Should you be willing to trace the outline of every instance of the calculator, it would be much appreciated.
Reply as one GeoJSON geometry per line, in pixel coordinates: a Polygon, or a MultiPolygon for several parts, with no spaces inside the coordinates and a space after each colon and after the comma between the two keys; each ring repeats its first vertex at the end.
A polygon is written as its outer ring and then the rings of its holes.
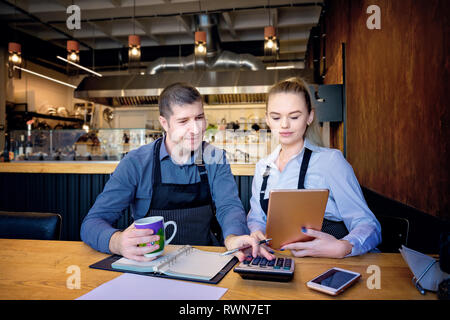
{"type": "Polygon", "coordinates": [[[234,272],[238,273],[242,278],[247,279],[274,281],[285,282],[290,281],[293,277],[294,273],[295,263],[292,258],[282,257],[277,257],[271,260],[270,261],[263,257],[259,257],[253,258],[252,256],[248,256],[245,260],[241,262],[238,266],[234,268],[234,272]]]}

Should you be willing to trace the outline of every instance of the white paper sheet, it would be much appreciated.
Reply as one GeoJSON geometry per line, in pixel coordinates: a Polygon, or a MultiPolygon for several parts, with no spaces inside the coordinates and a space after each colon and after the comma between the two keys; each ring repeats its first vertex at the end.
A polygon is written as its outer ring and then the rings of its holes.
{"type": "Polygon", "coordinates": [[[79,300],[218,300],[225,294],[228,289],[219,287],[177,280],[167,279],[126,273],[118,277],[99,286],[88,293],[76,299],[79,300]]]}

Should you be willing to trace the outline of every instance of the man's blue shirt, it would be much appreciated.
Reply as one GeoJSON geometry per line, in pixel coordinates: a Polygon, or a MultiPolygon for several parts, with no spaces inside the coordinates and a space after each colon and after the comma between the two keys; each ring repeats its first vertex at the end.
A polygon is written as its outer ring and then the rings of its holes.
{"type": "MultiPolygon", "coordinates": [[[[145,217],[149,209],[152,196],[153,177],[152,173],[153,165],[153,155],[155,142],[131,151],[122,159],[106,184],[103,191],[98,197],[82,223],[81,230],[81,239],[93,248],[102,252],[109,253],[109,241],[112,235],[119,230],[112,226],[129,206],[134,220],[145,217]]],[[[238,235],[248,234],[246,214],[238,195],[238,190],[224,151],[207,144],[206,143],[203,156],[208,174],[208,178],[212,197],[216,207],[216,217],[222,228],[224,238],[231,234],[238,235]]],[[[169,155],[163,141],[160,152],[161,170],[162,175],[161,179],[163,183],[188,184],[200,182],[200,176],[197,167],[194,162],[194,154],[187,163],[182,165],[176,164],[169,155]]]]}

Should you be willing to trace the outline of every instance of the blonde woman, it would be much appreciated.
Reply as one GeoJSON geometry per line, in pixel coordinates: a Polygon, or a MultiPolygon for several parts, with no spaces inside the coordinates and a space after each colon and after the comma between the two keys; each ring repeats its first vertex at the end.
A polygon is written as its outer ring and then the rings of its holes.
{"type": "Polygon", "coordinates": [[[322,231],[302,228],[301,231],[314,238],[312,241],[293,243],[283,246],[281,250],[291,250],[294,256],[301,257],[306,256],[339,258],[363,254],[371,250],[377,250],[376,246],[381,242],[381,226],[366,204],[359,184],[352,168],[339,150],[323,147],[315,117],[312,101],[308,87],[302,79],[292,78],[280,82],[272,87],[268,94],[266,109],[266,121],[271,130],[279,139],[280,144],[270,155],[257,163],[252,188],[251,209],[246,220],[252,236],[259,240],[264,239],[267,216],[268,198],[270,189],[326,189],[330,191],[325,213],[322,231]]]}

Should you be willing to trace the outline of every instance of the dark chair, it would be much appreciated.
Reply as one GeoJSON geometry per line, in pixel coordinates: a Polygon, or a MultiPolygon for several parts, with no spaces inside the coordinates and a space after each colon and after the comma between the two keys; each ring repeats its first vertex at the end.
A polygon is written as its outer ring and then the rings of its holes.
{"type": "Polygon", "coordinates": [[[380,251],[385,252],[391,252],[398,253],[399,248],[403,245],[408,247],[408,240],[410,224],[408,219],[399,217],[382,215],[377,215],[377,218],[380,223],[381,227],[382,241],[377,247],[380,251]]]}
{"type": "Polygon", "coordinates": [[[25,212],[10,212],[0,211],[0,238],[19,239],[53,240],[59,240],[61,233],[61,223],[62,219],[59,214],[51,213],[25,212]]]}
{"type": "Polygon", "coordinates": [[[382,243],[377,247],[383,252],[397,252],[402,244],[414,250],[428,254],[435,254],[439,252],[440,235],[442,232],[450,230],[450,223],[412,207],[395,200],[386,197],[376,192],[362,186],[362,190],[368,206],[372,211],[380,222],[382,231],[382,243]]]}

